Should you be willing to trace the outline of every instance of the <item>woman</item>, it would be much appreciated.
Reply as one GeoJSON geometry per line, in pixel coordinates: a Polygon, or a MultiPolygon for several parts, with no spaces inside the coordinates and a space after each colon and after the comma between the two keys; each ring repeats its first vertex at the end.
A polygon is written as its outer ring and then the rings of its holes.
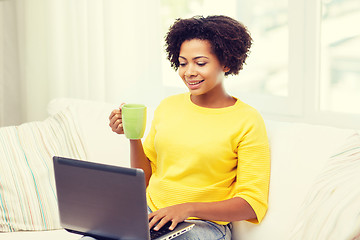
{"type": "MultiPolygon", "coordinates": [[[[199,16],[188,19],[178,19],[171,27],[166,37],[166,50],[172,66],[179,74],[190,92],[169,97],[162,101],[156,110],[150,131],[143,144],[140,140],[130,140],[131,156],[131,167],[144,169],[147,187],[147,201],[150,209],[149,220],[150,228],[156,223],[155,231],[170,221],[172,230],[180,221],[188,220],[195,223],[194,229],[180,236],[181,239],[231,239],[230,222],[244,220],[256,223],[261,222],[267,210],[267,206],[270,166],[269,147],[264,122],[259,113],[253,108],[227,93],[224,87],[224,78],[230,74],[238,74],[246,60],[252,40],[246,28],[236,20],[225,16],[213,16],[203,17],[199,16]]],[[[121,108],[112,112],[109,118],[112,131],[123,135],[121,108]]]]}

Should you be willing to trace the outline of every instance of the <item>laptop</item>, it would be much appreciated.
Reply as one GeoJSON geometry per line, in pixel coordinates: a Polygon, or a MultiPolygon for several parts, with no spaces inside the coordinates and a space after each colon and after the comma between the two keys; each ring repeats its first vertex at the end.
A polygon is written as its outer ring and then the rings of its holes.
{"type": "Polygon", "coordinates": [[[192,229],[194,224],[185,222],[179,223],[177,227],[171,232],[167,227],[162,227],[159,231],[149,230],[148,213],[146,199],[146,190],[144,172],[140,169],[120,167],[55,156],[53,159],[60,220],[62,227],[70,232],[94,237],[98,239],[107,239],[112,240],[125,239],[127,240],[172,239],[192,229]],[[164,235],[151,238],[150,233],[152,231],[159,235],[159,232],[166,231],[164,235]]]}

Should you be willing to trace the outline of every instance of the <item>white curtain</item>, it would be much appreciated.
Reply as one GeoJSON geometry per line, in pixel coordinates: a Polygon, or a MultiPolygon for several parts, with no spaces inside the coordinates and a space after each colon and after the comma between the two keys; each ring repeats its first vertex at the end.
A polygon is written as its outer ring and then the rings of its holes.
{"type": "Polygon", "coordinates": [[[20,77],[18,43],[18,33],[15,27],[16,23],[15,9],[13,4],[11,4],[7,1],[0,1],[0,126],[6,124],[10,124],[10,118],[15,122],[19,122],[23,117],[21,102],[23,101],[20,87],[20,77]]]}
{"type": "Polygon", "coordinates": [[[157,100],[156,96],[161,96],[160,51],[164,50],[161,45],[159,9],[159,1],[138,0],[134,1],[120,0],[0,0],[0,126],[13,125],[28,121],[41,120],[47,116],[46,105],[52,99],[60,97],[75,98],[115,102],[132,101],[150,103],[157,100]]]}

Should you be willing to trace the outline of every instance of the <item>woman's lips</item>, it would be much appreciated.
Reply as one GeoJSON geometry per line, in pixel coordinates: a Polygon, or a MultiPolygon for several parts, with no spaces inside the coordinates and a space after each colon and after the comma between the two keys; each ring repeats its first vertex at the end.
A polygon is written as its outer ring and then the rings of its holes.
{"type": "Polygon", "coordinates": [[[195,85],[200,83],[204,81],[205,80],[201,80],[199,81],[190,81],[192,82],[188,81],[186,82],[190,85],[195,85]]]}
{"type": "Polygon", "coordinates": [[[198,88],[201,83],[205,81],[204,80],[200,80],[198,81],[186,81],[187,84],[190,89],[193,89],[198,88]]]}

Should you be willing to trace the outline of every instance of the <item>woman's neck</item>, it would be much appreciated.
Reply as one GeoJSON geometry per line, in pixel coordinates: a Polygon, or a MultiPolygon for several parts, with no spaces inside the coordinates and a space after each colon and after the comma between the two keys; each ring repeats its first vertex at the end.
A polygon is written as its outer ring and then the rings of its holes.
{"type": "Polygon", "coordinates": [[[221,95],[211,95],[207,94],[199,95],[190,95],[190,98],[193,103],[199,106],[209,108],[222,108],[231,106],[235,104],[237,100],[225,92],[221,95]]]}

